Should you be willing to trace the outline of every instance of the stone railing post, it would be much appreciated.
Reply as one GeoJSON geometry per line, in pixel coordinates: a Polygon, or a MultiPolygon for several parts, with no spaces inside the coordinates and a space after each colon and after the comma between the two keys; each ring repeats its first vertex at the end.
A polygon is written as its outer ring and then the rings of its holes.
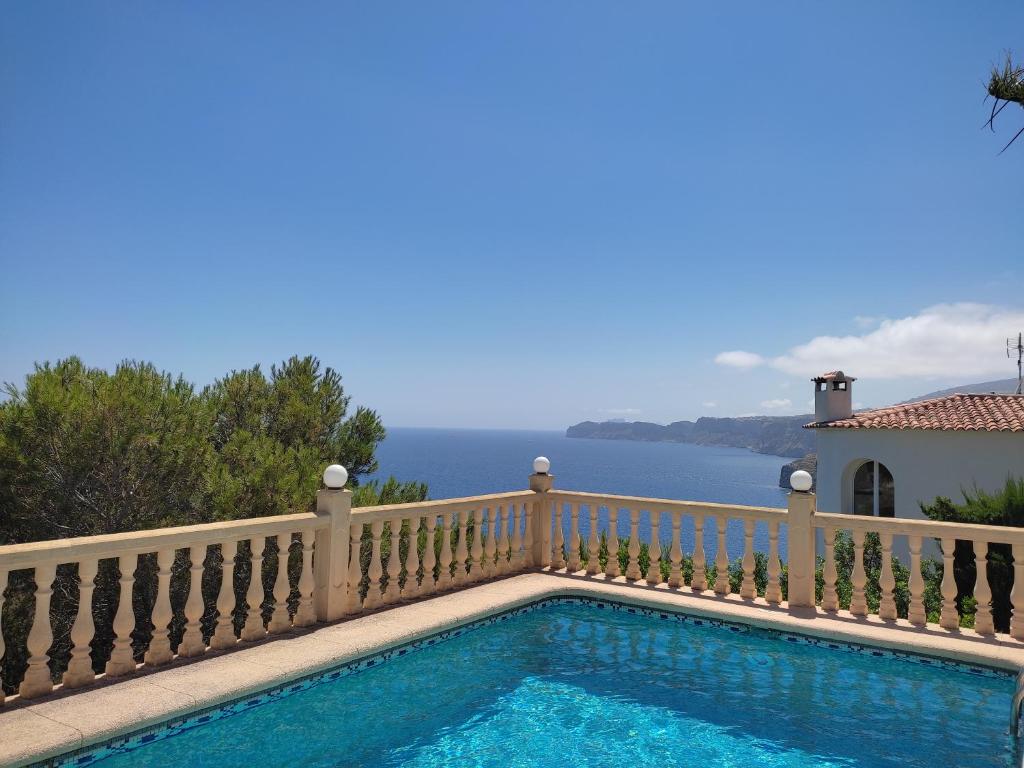
{"type": "Polygon", "coordinates": [[[317,492],[317,514],[327,519],[327,525],[316,530],[313,559],[315,587],[314,592],[314,607],[317,620],[322,622],[340,619],[346,611],[350,540],[351,506],[352,492],[343,488],[348,478],[347,471],[341,465],[331,465],[324,471],[323,478],[326,487],[317,492]]]}
{"type": "Polygon", "coordinates": [[[533,504],[531,519],[532,527],[532,550],[529,554],[529,566],[536,568],[549,567],[551,558],[551,506],[545,494],[553,488],[553,477],[550,473],[550,461],[544,457],[538,457],[533,462],[534,472],[529,479],[529,489],[536,493],[537,497],[533,504]]]}
{"type": "Polygon", "coordinates": [[[790,482],[793,489],[788,498],[788,601],[790,608],[803,607],[813,607],[815,603],[815,569],[816,565],[814,517],[815,511],[815,494],[810,491],[812,480],[810,474],[804,471],[793,472],[790,482]]]}

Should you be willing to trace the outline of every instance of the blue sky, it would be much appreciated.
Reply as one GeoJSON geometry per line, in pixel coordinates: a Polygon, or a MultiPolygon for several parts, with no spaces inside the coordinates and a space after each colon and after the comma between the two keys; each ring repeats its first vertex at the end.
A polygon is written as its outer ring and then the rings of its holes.
{"type": "Polygon", "coordinates": [[[355,400],[378,409],[389,426],[561,427],[580,420],[620,417],[665,421],[702,415],[806,412],[811,372],[836,365],[860,377],[854,399],[875,406],[952,384],[1011,376],[1000,340],[1024,326],[1020,181],[1024,143],[997,154],[1024,121],[1021,109],[1005,110],[994,135],[980,129],[988,113],[982,85],[1008,48],[1024,54],[1024,3],[955,3],[610,3],[588,2],[458,3],[6,3],[0,15],[0,379],[20,382],[35,362],[74,354],[105,368],[124,358],[145,358],[202,384],[231,369],[311,352],[341,371],[355,400]]]}

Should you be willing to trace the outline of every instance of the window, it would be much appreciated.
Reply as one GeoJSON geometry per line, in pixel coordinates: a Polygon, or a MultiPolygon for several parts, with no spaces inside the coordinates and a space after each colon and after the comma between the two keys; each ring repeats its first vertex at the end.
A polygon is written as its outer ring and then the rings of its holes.
{"type": "Polygon", "coordinates": [[[885,517],[894,517],[895,513],[894,504],[894,481],[891,473],[885,465],[875,461],[866,461],[858,468],[853,481],[853,513],[861,515],[875,515],[885,517]]]}

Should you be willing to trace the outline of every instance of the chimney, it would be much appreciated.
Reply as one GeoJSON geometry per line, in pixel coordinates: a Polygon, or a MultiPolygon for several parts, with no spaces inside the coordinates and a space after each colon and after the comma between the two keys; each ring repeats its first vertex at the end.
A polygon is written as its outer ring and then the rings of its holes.
{"type": "Polygon", "coordinates": [[[852,383],[856,379],[847,376],[841,371],[833,371],[814,378],[815,390],[815,422],[819,423],[832,421],[849,417],[853,415],[852,402],[852,383]]]}

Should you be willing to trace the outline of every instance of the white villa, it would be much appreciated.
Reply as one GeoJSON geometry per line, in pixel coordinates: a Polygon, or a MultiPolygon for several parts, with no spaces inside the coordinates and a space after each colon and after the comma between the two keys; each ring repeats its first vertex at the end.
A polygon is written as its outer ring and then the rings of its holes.
{"type": "Polygon", "coordinates": [[[817,492],[819,509],[833,512],[907,518],[923,518],[919,504],[932,502],[936,496],[947,496],[956,503],[962,501],[962,489],[1000,490],[1008,476],[1024,477],[1024,396],[1009,394],[960,394],[856,413],[852,409],[852,383],[856,380],[837,370],[814,378],[815,388],[815,422],[806,426],[817,431],[817,492]]]}

